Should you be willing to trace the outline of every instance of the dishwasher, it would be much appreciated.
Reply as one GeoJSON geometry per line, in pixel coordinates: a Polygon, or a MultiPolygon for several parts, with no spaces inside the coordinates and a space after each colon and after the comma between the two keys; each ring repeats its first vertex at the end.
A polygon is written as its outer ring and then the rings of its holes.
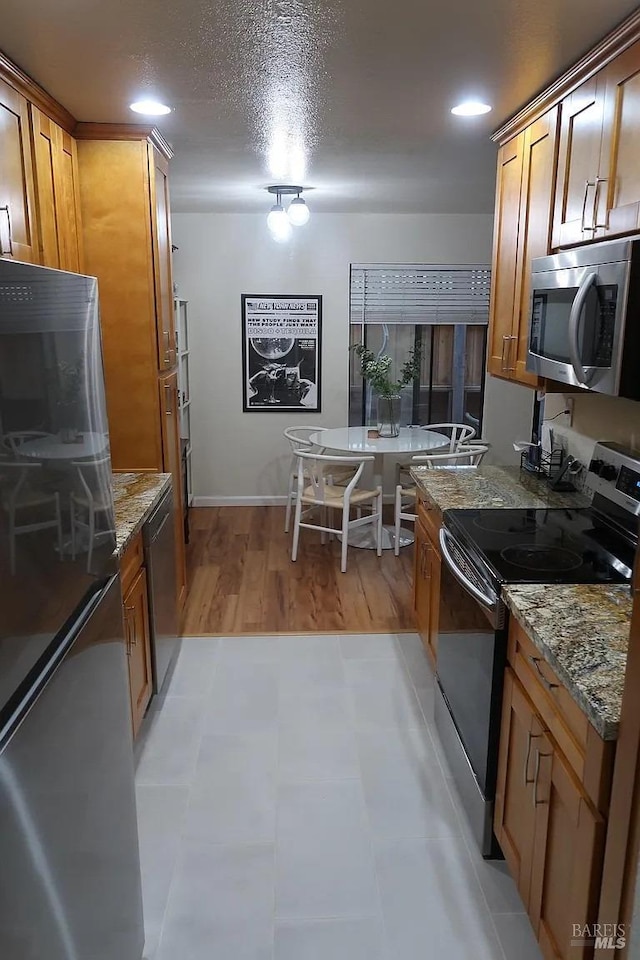
{"type": "Polygon", "coordinates": [[[154,692],[159,694],[169,670],[177,655],[180,644],[176,588],[175,534],[173,495],[170,489],[163,497],[143,527],[143,536],[151,630],[151,646],[154,692]]]}

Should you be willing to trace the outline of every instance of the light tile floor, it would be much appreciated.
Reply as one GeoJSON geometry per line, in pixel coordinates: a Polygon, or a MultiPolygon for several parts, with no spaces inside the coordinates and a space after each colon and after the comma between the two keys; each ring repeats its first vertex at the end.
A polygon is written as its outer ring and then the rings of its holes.
{"type": "Polygon", "coordinates": [[[417,634],[185,639],[166,695],[154,703],[137,746],[137,789],[146,933],[145,960],[472,960],[540,960],[540,954],[519,898],[503,862],[484,862],[470,835],[441,760],[431,715],[433,700],[432,675],[417,634]]]}

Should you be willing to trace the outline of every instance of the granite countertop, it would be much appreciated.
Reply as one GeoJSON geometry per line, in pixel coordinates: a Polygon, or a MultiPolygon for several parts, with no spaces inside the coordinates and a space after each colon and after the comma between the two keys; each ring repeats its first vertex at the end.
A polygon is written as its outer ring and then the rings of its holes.
{"type": "Polygon", "coordinates": [[[410,469],[419,489],[441,511],[454,508],[473,509],[498,508],[519,508],[530,509],[556,507],[580,507],[589,505],[589,499],[579,492],[557,492],[550,489],[545,482],[534,475],[521,470],[517,467],[480,465],[477,469],[434,469],[418,466],[410,469]]]}
{"type": "Polygon", "coordinates": [[[166,473],[154,473],[136,472],[134,473],[113,473],[112,478],[112,485],[115,508],[116,530],[116,556],[121,557],[129,543],[141,528],[160,498],[171,485],[171,475],[166,473]]]}
{"type": "Polygon", "coordinates": [[[512,585],[503,587],[502,594],[508,606],[603,739],[617,739],[625,674],[632,605],[630,587],[625,585],[538,585],[512,585]]]}

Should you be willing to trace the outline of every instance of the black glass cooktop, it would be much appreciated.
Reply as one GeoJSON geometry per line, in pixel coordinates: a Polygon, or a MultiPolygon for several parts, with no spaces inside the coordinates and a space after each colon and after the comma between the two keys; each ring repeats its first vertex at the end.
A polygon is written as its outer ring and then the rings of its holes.
{"type": "Polygon", "coordinates": [[[555,509],[498,509],[468,510],[458,509],[445,511],[445,523],[457,540],[473,554],[481,559],[499,581],[509,583],[621,583],[630,579],[633,560],[633,548],[589,509],[555,509]]]}

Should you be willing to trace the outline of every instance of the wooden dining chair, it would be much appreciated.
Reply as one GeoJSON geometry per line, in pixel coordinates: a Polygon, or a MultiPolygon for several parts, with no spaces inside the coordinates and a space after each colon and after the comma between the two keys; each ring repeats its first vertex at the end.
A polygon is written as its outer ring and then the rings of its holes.
{"type": "MultiPolygon", "coordinates": [[[[477,467],[489,449],[489,445],[483,443],[469,444],[461,443],[454,452],[444,451],[418,455],[413,457],[411,463],[417,466],[426,466],[432,469],[452,467],[477,467]]],[[[399,555],[400,541],[400,530],[403,520],[415,524],[416,516],[416,503],[417,493],[414,481],[410,477],[410,483],[406,484],[400,483],[396,485],[394,515],[395,534],[394,539],[394,548],[395,556],[399,555]]]]}
{"type": "Polygon", "coordinates": [[[297,455],[299,451],[310,451],[315,450],[320,453],[324,452],[324,448],[316,446],[310,441],[309,437],[328,428],[316,426],[298,426],[286,428],[282,433],[291,446],[291,459],[288,477],[288,485],[284,532],[289,532],[292,508],[296,498],[297,488],[297,455]]]}
{"type": "Polygon", "coordinates": [[[62,560],[62,520],[59,491],[49,488],[43,480],[43,468],[41,463],[22,460],[9,460],[1,459],[0,464],[0,493],[2,504],[8,516],[8,526],[10,569],[12,575],[16,574],[16,543],[18,536],[29,534],[52,528],[56,530],[58,558],[62,560]]]}
{"type": "Polygon", "coordinates": [[[110,485],[110,461],[108,457],[95,460],[72,461],[71,465],[76,469],[77,489],[70,492],[69,503],[71,534],[71,545],[72,559],[75,560],[78,546],[78,534],[83,529],[87,531],[87,572],[91,572],[94,545],[97,539],[113,533],[111,525],[99,530],[100,517],[111,519],[113,507],[110,485]]]}
{"type": "Polygon", "coordinates": [[[296,502],[291,560],[296,562],[301,528],[317,530],[321,532],[321,542],[325,542],[327,534],[341,534],[341,571],[346,573],[349,530],[369,524],[374,526],[377,555],[382,555],[382,515],[383,499],[381,485],[369,490],[358,487],[365,465],[373,461],[374,457],[333,456],[298,450],[296,471],[297,479],[296,502]],[[334,476],[346,467],[353,471],[353,477],[343,486],[334,483],[334,476]],[[328,521],[328,512],[341,511],[341,522],[339,526],[329,526],[328,521]],[[312,522],[314,512],[320,510],[319,522],[312,522]],[[351,519],[351,507],[357,508],[359,515],[351,519]],[[368,507],[369,513],[361,512],[368,507]]]}

